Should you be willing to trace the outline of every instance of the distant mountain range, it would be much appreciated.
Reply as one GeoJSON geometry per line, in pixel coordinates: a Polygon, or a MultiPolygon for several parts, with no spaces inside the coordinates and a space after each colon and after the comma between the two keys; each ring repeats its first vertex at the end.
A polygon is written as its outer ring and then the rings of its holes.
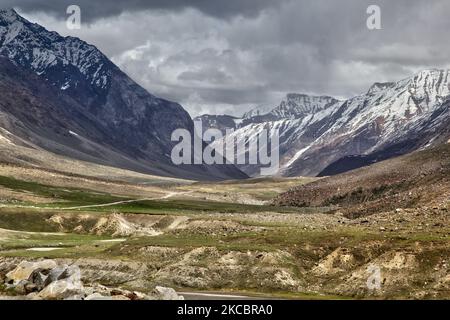
{"type": "MultiPolygon", "coordinates": [[[[216,127],[224,131],[231,124],[235,131],[231,136],[225,138],[225,142],[237,137],[254,138],[261,130],[275,128],[280,131],[280,156],[282,166],[278,174],[288,176],[319,176],[336,174],[416,150],[447,142],[450,138],[450,93],[449,70],[424,70],[409,78],[397,82],[383,83],[375,83],[366,93],[344,101],[324,96],[311,96],[300,94],[288,94],[282,102],[267,112],[260,112],[259,108],[247,113],[241,118],[226,116],[199,116],[196,120],[203,120],[203,127],[216,127]]],[[[257,175],[259,166],[243,165],[239,167],[249,175],[257,175]]]]}
{"type": "MultiPolygon", "coordinates": [[[[63,37],[21,17],[13,10],[0,10],[0,144],[18,145],[36,149],[41,149],[72,158],[158,175],[203,180],[237,179],[259,174],[258,165],[216,165],[174,165],[169,157],[176,142],[171,141],[171,132],[181,128],[194,132],[193,122],[188,113],[178,104],[152,95],[132,80],[95,47],[77,38],[63,37]]],[[[450,137],[450,93],[449,70],[425,70],[406,79],[396,82],[376,83],[365,93],[344,101],[328,96],[314,96],[290,93],[276,106],[255,109],[238,118],[226,115],[204,115],[195,119],[203,121],[204,128],[235,129],[233,134],[225,138],[226,142],[236,137],[253,139],[263,129],[279,128],[281,169],[278,174],[288,176],[315,176],[335,174],[448,141],[450,137]]]]}
{"type": "Polygon", "coordinates": [[[13,10],[0,10],[0,143],[5,141],[36,149],[40,148],[69,157],[164,176],[172,176],[200,180],[209,180],[245,178],[245,174],[232,165],[220,166],[189,165],[177,166],[173,165],[170,158],[172,148],[176,142],[171,142],[171,134],[175,129],[184,128],[193,133],[193,122],[189,115],[179,104],[155,97],[132,80],[95,47],[77,38],[61,36],[23,18],[13,10]]]}

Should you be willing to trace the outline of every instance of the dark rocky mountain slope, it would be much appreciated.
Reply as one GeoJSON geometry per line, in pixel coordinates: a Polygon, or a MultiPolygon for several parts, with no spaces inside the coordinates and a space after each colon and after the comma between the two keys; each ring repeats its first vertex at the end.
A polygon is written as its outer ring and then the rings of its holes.
{"type": "Polygon", "coordinates": [[[173,165],[170,158],[172,147],[177,143],[171,141],[171,134],[176,129],[182,128],[193,132],[193,123],[188,113],[178,104],[154,96],[133,81],[96,48],[79,39],[71,37],[62,37],[24,19],[13,10],[0,10],[0,56],[5,57],[0,60],[1,82],[0,126],[23,143],[79,159],[160,175],[203,180],[213,180],[233,178],[246,178],[245,174],[233,166],[173,165]]]}

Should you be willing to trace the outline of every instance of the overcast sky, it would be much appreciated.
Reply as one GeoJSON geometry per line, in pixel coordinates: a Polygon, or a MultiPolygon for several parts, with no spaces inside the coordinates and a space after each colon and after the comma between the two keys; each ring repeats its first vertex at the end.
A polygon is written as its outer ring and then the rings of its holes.
{"type": "Polygon", "coordinates": [[[137,82],[156,95],[179,102],[194,116],[203,113],[228,113],[238,115],[252,107],[260,105],[276,105],[287,92],[331,95],[338,97],[349,97],[366,91],[373,82],[401,80],[424,68],[448,68],[450,60],[450,45],[448,34],[450,27],[450,0],[338,0],[202,0],[192,1],[170,0],[125,0],[121,1],[63,0],[0,0],[3,7],[14,7],[27,18],[61,34],[77,36],[99,48],[137,82]],[[69,4],[77,4],[81,7],[82,30],[70,30],[65,27],[66,9],[69,4]],[[370,30],[366,27],[367,7],[372,4],[380,5],[382,30],[370,30]]]}

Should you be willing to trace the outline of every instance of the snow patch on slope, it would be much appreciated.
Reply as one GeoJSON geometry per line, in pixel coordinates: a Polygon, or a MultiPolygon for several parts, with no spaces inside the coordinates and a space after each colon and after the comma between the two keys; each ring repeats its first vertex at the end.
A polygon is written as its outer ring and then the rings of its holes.
{"type": "MultiPolygon", "coordinates": [[[[72,37],[61,37],[55,32],[51,32],[40,26],[29,22],[18,15],[15,11],[11,10],[0,10],[0,53],[19,64],[26,67],[30,66],[39,75],[45,75],[52,67],[59,66],[63,68],[74,67],[82,74],[89,83],[99,88],[106,89],[110,81],[110,74],[109,69],[106,65],[107,58],[96,48],[79,39],[72,37]]],[[[68,77],[65,81],[69,81],[68,85],[76,86],[75,80],[70,79],[70,72],[68,77]]],[[[60,88],[64,83],[59,83],[60,88]]]]}
{"type": "Polygon", "coordinates": [[[296,160],[300,158],[300,156],[306,152],[311,147],[310,145],[306,147],[297,151],[295,155],[283,166],[285,167],[290,167],[296,160]]]}
{"type": "Polygon", "coordinates": [[[10,132],[3,128],[0,128],[0,143],[8,144],[13,145],[12,141],[7,137],[12,135],[10,132]]]}

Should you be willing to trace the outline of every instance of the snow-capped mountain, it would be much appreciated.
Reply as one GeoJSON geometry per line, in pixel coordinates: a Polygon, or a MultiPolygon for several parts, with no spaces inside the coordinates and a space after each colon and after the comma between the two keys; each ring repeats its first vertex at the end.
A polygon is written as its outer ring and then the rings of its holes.
{"type": "Polygon", "coordinates": [[[71,37],[62,37],[55,32],[50,32],[38,24],[30,23],[11,9],[0,11],[0,27],[1,49],[0,54],[9,58],[22,66],[29,68],[63,90],[78,87],[83,80],[88,82],[93,88],[106,90],[111,84],[111,79],[112,72],[115,67],[97,48],[79,39],[71,37]]]}
{"type": "MultiPolygon", "coordinates": [[[[450,91],[449,70],[431,70],[421,71],[412,77],[396,82],[374,84],[366,93],[342,102],[330,97],[313,97],[291,94],[275,108],[265,114],[255,116],[254,114],[247,115],[231,136],[225,138],[225,142],[244,137],[252,140],[264,129],[280,129],[280,151],[281,167],[279,173],[286,176],[307,175],[318,175],[325,169],[325,173],[336,173],[432,145],[450,138],[449,130],[442,124],[449,122],[448,102],[450,91]],[[362,157],[355,165],[355,157],[362,157]],[[338,162],[338,168],[333,165],[338,162]]],[[[240,166],[244,171],[251,175],[258,173],[258,168],[254,166],[240,166]]]]}
{"type": "Polygon", "coordinates": [[[202,125],[205,129],[219,129],[224,136],[226,133],[226,129],[234,128],[234,129],[239,127],[242,121],[242,119],[233,116],[227,115],[212,115],[206,114],[194,118],[193,121],[201,121],[202,125]]]}
{"type": "Polygon", "coordinates": [[[293,93],[287,95],[286,99],[282,101],[280,105],[268,113],[280,119],[296,119],[306,117],[304,116],[315,114],[336,105],[339,101],[331,97],[323,96],[311,96],[303,94],[291,94],[293,93]]]}
{"type": "Polygon", "coordinates": [[[248,124],[255,123],[261,123],[269,121],[289,120],[300,119],[308,116],[309,115],[316,114],[326,109],[330,109],[340,103],[340,101],[334,98],[326,96],[315,96],[303,94],[289,93],[280,103],[278,106],[270,108],[266,106],[258,107],[244,114],[240,122],[238,127],[242,127],[248,124]]]}
{"type": "Polygon", "coordinates": [[[449,97],[449,70],[423,70],[412,77],[394,83],[384,84],[374,84],[367,93],[348,100],[330,116],[326,132],[313,142],[307,151],[286,169],[287,174],[318,174],[322,169],[347,156],[369,156],[375,154],[379,155],[371,161],[377,161],[408,152],[424,146],[433,144],[433,140],[443,133],[438,130],[435,137],[420,137],[419,133],[426,128],[430,129],[435,112],[445,107],[444,103],[449,97]],[[313,157],[318,165],[314,166],[312,161],[313,157]]]}
{"type": "Polygon", "coordinates": [[[32,139],[32,144],[50,151],[74,157],[156,174],[201,179],[213,179],[246,177],[240,171],[231,166],[189,166],[185,168],[173,165],[170,158],[172,147],[177,143],[171,141],[171,133],[177,129],[186,129],[193,132],[193,122],[189,115],[179,104],[156,97],[145,90],[131,79],[94,46],[74,37],[63,37],[23,18],[13,10],[0,10],[0,56],[6,58],[1,60],[5,86],[14,86],[24,88],[17,95],[23,94],[23,99],[29,100],[28,104],[17,103],[23,110],[11,108],[7,103],[14,104],[14,97],[8,97],[6,92],[0,92],[3,96],[0,103],[0,126],[24,139],[32,139]],[[38,103],[46,100],[47,95],[50,103],[38,103]],[[47,113],[47,118],[39,116],[47,113]],[[20,75],[28,80],[18,78],[20,75]],[[16,122],[15,126],[10,124],[16,122]]]}
{"type": "MultiPolygon", "coordinates": [[[[278,106],[271,108],[265,115],[259,112],[263,109],[257,108],[250,112],[245,114],[242,119],[232,119],[232,123],[226,116],[216,116],[206,115],[195,118],[203,121],[203,129],[212,128],[219,128],[224,133],[226,128],[236,129],[233,133],[225,137],[225,143],[230,144],[238,139],[248,138],[250,141],[254,141],[259,133],[263,130],[278,129],[280,136],[280,155],[283,162],[293,162],[305,150],[305,146],[312,142],[316,137],[317,132],[311,132],[312,129],[341,105],[343,102],[328,96],[310,96],[303,94],[296,94],[290,93],[282,100],[278,106]]],[[[255,175],[259,170],[259,165],[240,165],[239,168],[250,175],[255,175]]]]}
{"type": "Polygon", "coordinates": [[[253,109],[247,112],[240,118],[227,115],[210,115],[206,114],[195,118],[194,120],[202,120],[204,128],[217,128],[225,132],[226,128],[238,129],[244,127],[249,124],[263,123],[268,121],[291,120],[302,119],[306,117],[318,114],[325,110],[330,110],[341,102],[335,98],[324,96],[313,96],[302,94],[288,93],[278,106],[269,108],[265,106],[261,106],[253,109]]]}
{"type": "Polygon", "coordinates": [[[262,115],[266,114],[273,110],[273,106],[271,105],[262,105],[257,107],[256,107],[248,111],[243,114],[242,119],[247,119],[262,115]]]}

